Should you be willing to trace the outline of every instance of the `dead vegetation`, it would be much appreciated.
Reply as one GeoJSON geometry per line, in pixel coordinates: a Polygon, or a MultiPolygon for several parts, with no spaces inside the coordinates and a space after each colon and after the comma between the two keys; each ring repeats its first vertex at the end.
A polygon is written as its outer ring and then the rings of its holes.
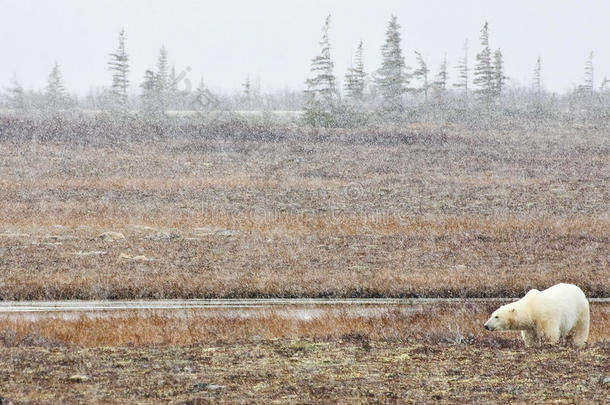
{"type": "MultiPolygon", "coordinates": [[[[27,346],[32,340],[48,347],[71,345],[95,347],[110,346],[183,345],[221,343],[232,344],[238,342],[278,339],[303,339],[342,340],[357,336],[366,337],[367,340],[433,344],[444,343],[468,344],[472,343],[487,344],[514,342],[518,345],[522,345],[519,332],[492,333],[485,330],[483,325],[489,315],[500,304],[471,302],[450,304],[429,304],[383,307],[340,307],[324,308],[310,307],[279,309],[243,309],[238,310],[214,309],[166,312],[162,310],[108,314],[59,315],[47,314],[33,315],[28,317],[5,315],[0,318],[0,341],[6,346],[27,346]]],[[[588,342],[592,344],[610,340],[610,304],[591,303],[591,330],[588,342]]]]}
{"type": "MultiPolygon", "coordinates": [[[[161,142],[118,139],[123,133],[100,139],[56,136],[46,141],[0,142],[0,299],[259,297],[290,297],[519,296],[531,288],[544,288],[562,280],[580,285],[589,296],[609,296],[608,142],[606,133],[467,133],[456,128],[447,133],[441,130],[401,133],[359,130],[275,135],[254,142],[250,137],[206,134],[197,139],[165,139],[161,142]]],[[[467,303],[358,312],[344,308],[317,314],[307,307],[298,317],[281,310],[254,310],[237,315],[224,312],[139,312],[112,316],[4,317],[0,319],[0,396],[18,404],[57,403],[164,403],[187,404],[224,403],[602,403],[608,398],[610,314],[607,304],[593,304],[589,346],[582,350],[557,347],[525,349],[517,333],[492,334],[481,327],[495,305],[467,303]]]]}
{"type": "Polygon", "coordinates": [[[567,134],[467,133],[453,128],[454,133],[413,132],[395,139],[381,133],[371,140],[362,133],[299,134],[266,141],[212,137],[204,139],[169,139],[163,143],[126,142],[116,146],[52,142],[0,142],[0,299],[138,298],[351,296],[519,296],[532,287],[541,288],[563,281],[579,284],[589,296],[608,296],[609,241],[608,196],[608,144],[603,135],[592,133],[567,134]],[[121,233],[126,239],[99,236],[121,233]]]}
{"type": "Polygon", "coordinates": [[[313,308],[235,311],[119,313],[114,315],[53,316],[49,314],[17,320],[9,317],[0,320],[0,394],[19,404],[40,403],[158,403],[189,404],[212,403],[369,403],[493,403],[499,401],[533,403],[603,403],[610,389],[603,381],[610,372],[607,361],[610,354],[610,307],[606,304],[593,304],[589,344],[583,349],[557,347],[525,348],[517,332],[488,332],[481,326],[496,304],[468,303],[386,308],[334,308],[320,312],[313,308]]]}
{"type": "Polygon", "coordinates": [[[486,344],[421,343],[413,344],[383,341],[368,341],[359,336],[347,336],[341,340],[321,341],[312,339],[247,342],[224,344],[130,348],[103,347],[93,348],[47,348],[39,346],[0,348],[0,380],[1,394],[19,404],[43,403],[190,404],[229,403],[279,404],[302,403],[330,404],[339,403],[436,403],[446,404],[467,403],[566,403],[599,404],[607,402],[609,387],[603,382],[609,372],[607,361],[610,351],[608,343],[598,343],[582,350],[563,348],[528,349],[508,344],[491,346],[486,344]]]}

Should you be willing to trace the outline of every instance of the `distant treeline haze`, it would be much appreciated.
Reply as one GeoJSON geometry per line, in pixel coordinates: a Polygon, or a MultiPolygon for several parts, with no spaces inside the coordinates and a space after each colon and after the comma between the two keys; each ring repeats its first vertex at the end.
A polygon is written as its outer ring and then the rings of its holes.
{"type": "Polygon", "coordinates": [[[288,89],[276,92],[261,92],[260,81],[245,77],[240,90],[229,95],[211,91],[202,79],[193,84],[188,77],[189,70],[177,72],[165,47],[161,47],[156,65],[143,72],[131,72],[126,33],[121,29],[115,51],[108,55],[109,87],[90,91],[85,97],[72,95],[65,87],[60,65],[56,63],[51,68],[45,89],[26,92],[16,78],[0,93],[0,108],[10,113],[53,114],[80,111],[107,112],[113,114],[133,114],[163,118],[170,111],[208,112],[213,111],[299,111],[299,120],[309,125],[325,127],[342,127],[364,125],[370,122],[372,117],[383,120],[420,121],[424,120],[459,121],[467,117],[518,116],[522,119],[569,115],[568,120],[592,120],[605,123],[610,106],[610,81],[604,77],[599,87],[594,86],[594,55],[592,51],[584,62],[581,84],[571,91],[561,94],[550,93],[543,88],[544,62],[540,57],[532,61],[531,83],[520,87],[511,82],[504,69],[504,58],[501,48],[492,46],[489,23],[482,25],[474,59],[469,58],[469,42],[465,38],[461,58],[451,62],[444,56],[439,66],[429,66],[424,53],[419,50],[407,52],[403,49],[400,24],[396,16],[392,16],[386,27],[384,43],[381,48],[381,65],[374,69],[364,65],[362,56],[368,51],[363,40],[356,43],[351,65],[343,75],[343,87],[339,86],[334,66],[330,36],[331,19],[328,15],[322,26],[319,53],[311,59],[310,76],[304,79],[305,91],[288,89]],[[130,92],[130,88],[137,83],[138,92],[130,92]]]}

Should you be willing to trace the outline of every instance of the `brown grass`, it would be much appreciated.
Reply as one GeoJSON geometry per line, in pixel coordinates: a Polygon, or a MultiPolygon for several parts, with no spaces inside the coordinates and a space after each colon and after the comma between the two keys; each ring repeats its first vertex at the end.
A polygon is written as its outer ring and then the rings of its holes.
{"type": "Polygon", "coordinates": [[[608,280],[610,220],[606,202],[610,189],[604,169],[608,151],[606,138],[582,134],[568,137],[515,134],[467,134],[459,133],[445,141],[428,143],[425,136],[407,144],[350,144],[340,140],[288,139],[278,142],[236,142],[214,139],[101,147],[54,143],[0,144],[0,299],[310,296],[517,296],[534,287],[543,288],[561,281],[578,283],[589,296],[610,296],[608,280]],[[202,236],[193,229],[208,226],[240,231],[237,236],[202,236]],[[168,242],[147,241],[146,236],[161,230],[181,233],[182,239],[168,242]],[[125,233],[126,241],[109,244],[95,237],[108,229],[125,233]],[[144,255],[153,260],[140,264],[118,259],[122,255],[144,255]],[[96,256],[75,256],[75,252],[104,251],[96,256]]]}
{"type": "Polygon", "coordinates": [[[520,296],[531,288],[545,288],[560,281],[577,283],[590,296],[608,296],[607,271],[608,266],[606,222],[591,218],[520,220],[472,218],[386,218],[379,222],[367,222],[366,218],[348,217],[328,219],[283,216],[276,222],[259,217],[232,222],[230,217],[191,224],[192,228],[144,228],[132,226],[102,228],[10,227],[0,234],[0,243],[6,248],[0,260],[0,296],[4,299],[57,299],[239,297],[284,296],[520,296]],[[193,229],[205,225],[227,227],[241,232],[235,236],[204,235],[193,229]],[[151,241],[145,238],[160,229],[181,233],[182,238],[174,241],[151,241]],[[124,232],[125,240],[112,243],[101,240],[98,235],[109,229],[124,232]],[[121,254],[146,256],[151,261],[135,262],[121,259],[121,254]],[[102,252],[83,257],[79,252],[102,252]]]}
{"type": "Polygon", "coordinates": [[[155,312],[105,318],[84,316],[73,319],[49,318],[0,321],[0,394],[17,405],[45,403],[120,404],[147,404],[172,403],[185,405],[216,403],[292,404],[301,403],[331,404],[340,403],[496,403],[604,403],[608,389],[602,382],[608,375],[608,359],[610,355],[610,307],[606,304],[593,304],[589,344],[583,349],[549,346],[526,348],[516,332],[486,332],[481,325],[494,307],[490,304],[465,303],[459,304],[397,308],[374,314],[358,314],[347,308],[336,308],[311,319],[296,319],[284,310],[254,310],[237,317],[226,311],[184,314],[155,312]]]}
{"type": "Polygon", "coordinates": [[[460,403],[553,403],[602,404],[607,398],[607,389],[602,382],[608,371],[607,362],[610,351],[608,344],[598,343],[582,350],[567,348],[544,348],[528,349],[510,344],[492,346],[488,344],[416,343],[369,341],[359,335],[335,341],[297,340],[277,340],[230,344],[121,348],[112,347],[59,349],[28,346],[0,349],[0,388],[2,396],[19,404],[59,403],[82,404],[152,404],[167,403],[187,405],[247,403],[251,404],[421,403],[455,404],[460,403]]]}
{"type": "MultiPolygon", "coordinates": [[[[520,335],[516,332],[487,332],[482,325],[498,304],[461,303],[457,304],[430,304],[401,307],[378,307],[356,308],[351,307],[324,309],[310,307],[275,310],[269,309],[187,311],[172,312],[154,311],[139,313],[123,313],[93,316],[86,315],[64,318],[60,316],[42,315],[32,318],[17,317],[0,319],[0,339],[6,345],[11,346],[27,344],[97,346],[126,346],[207,344],[220,342],[231,344],[240,342],[276,339],[317,339],[328,340],[355,339],[400,341],[404,342],[469,344],[513,341],[520,345],[520,335]]],[[[592,303],[591,308],[591,329],[588,343],[610,342],[610,305],[592,303]]]]}

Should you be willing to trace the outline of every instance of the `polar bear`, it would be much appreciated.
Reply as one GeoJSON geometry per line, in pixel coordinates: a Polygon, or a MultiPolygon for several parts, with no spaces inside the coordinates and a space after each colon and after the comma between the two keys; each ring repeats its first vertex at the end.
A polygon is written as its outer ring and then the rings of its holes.
{"type": "Polygon", "coordinates": [[[487,330],[521,330],[526,346],[531,346],[535,344],[539,344],[544,341],[554,345],[561,340],[567,341],[577,347],[582,347],[588,339],[590,317],[588,300],[582,290],[577,285],[561,283],[542,291],[534,289],[529,291],[524,297],[515,302],[502,306],[494,312],[484,326],[487,330]]]}

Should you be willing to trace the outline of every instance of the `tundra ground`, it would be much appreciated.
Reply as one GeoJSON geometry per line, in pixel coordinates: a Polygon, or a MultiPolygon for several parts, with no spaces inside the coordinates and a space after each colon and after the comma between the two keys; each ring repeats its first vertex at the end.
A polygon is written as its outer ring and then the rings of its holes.
{"type": "Polygon", "coordinates": [[[544,288],[561,281],[577,283],[590,296],[610,296],[609,269],[610,220],[608,216],[610,148],[605,133],[469,133],[454,129],[400,134],[340,132],[323,135],[305,133],[271,141],[224,137],[158,142],[128,142],[112,145],[61,142],[0,143],[0,299],[256,297],[520,296],[531,288],[544,288]],[[108,237],[107,232],[120,232],[125,238],[108,237]]]}
{"type": "Polygon", "coordinates": [[[352,307],[333,310],[310,317],[305,308],[291,313],[281,310],[254,310],[240,314],[228,312],[138,313],[116,316],[38,317],[0,322],[3,343],[0,347],[0,394],[19,404],[66,403],[140,403],[144,404],[267,403],[553,403],[603,404],[610,395],[610,386],[603,380],[610,376],[610,305],[593,303],[592,308],[592,326],[589,344],[583,349],[547,346],[526,349],[517,332],[487,332],[482,326],[494,305],[477,303],[462,303],[359,310],[352,307]]]}
{"type": "MultiPolygon", "coordinates": [[[[64,142],[0,140],[0,299],[275,297],[521,296],[530,288],[544,288],[561,281],[579,284],[588,296],[609,297],[609,148],[606,132],[547,131],[543,134],[475,132],[442,128],[436,130],[302,132],[278,138],[233,137],[229,134],[157,141],[115,141],[112,145],[89,138],[64,142]]],[[[593,304],[590,344],[582,350],[558,347],[524,348],[517,332],[489,333],[482,326],[493,306],[469,303],[360,314],[338,311],[312,317],[291,317],[279,311],[229,317],[220,313],[129,313],[118,316],[6,317],[0,318],[0,395],[17,404],[76,403],[165,403],[188,404],[221,403],[605,403],[609,396],[610,319],[607,304],[593,304]]]]}

